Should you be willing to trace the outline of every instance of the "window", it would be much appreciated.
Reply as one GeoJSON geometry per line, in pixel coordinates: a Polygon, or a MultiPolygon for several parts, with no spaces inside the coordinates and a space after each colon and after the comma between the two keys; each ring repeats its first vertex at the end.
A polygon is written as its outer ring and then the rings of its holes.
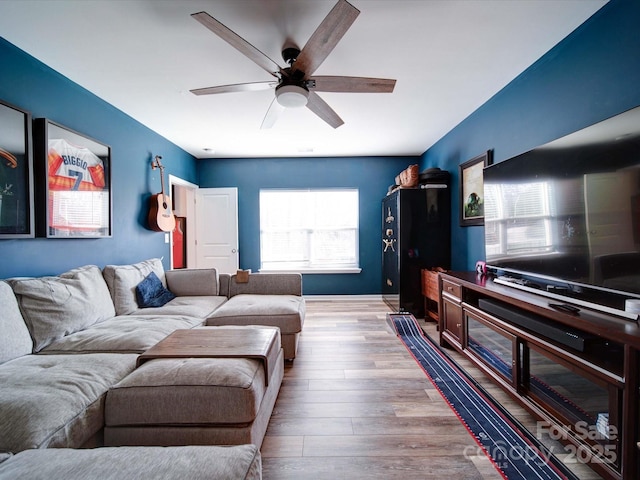
{"type": "Polygon", "coordinates": [[[338,190],[260,190],[260,236],[261,270],[289,270],[318,273],[351,273],[360,272],[358,250],[359,198],[358,191],[353,189],[342,189],[338,190]]]}
{"type": "Polygon", "coordinates": [[[485,228],[487,232],[487,253],[491,255],[510,256],[518,256],[553,251],[552,219],[555,202],[554,188],[547,182],[540,181],[531,183],[498,185],[487,185],[485,189],[485,228]]]}

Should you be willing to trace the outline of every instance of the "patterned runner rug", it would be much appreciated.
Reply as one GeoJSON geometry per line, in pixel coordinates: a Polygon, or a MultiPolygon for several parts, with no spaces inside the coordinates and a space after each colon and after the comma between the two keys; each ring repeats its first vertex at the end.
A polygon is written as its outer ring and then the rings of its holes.
{"type": "Polygon", "coordinates": [[[505,479],[512,480],[577,480],[577,477],[525,428],[493,399],[423,332],[413,315],[407,314],[388,314],[389,322],[409,351],[485,453],[505,479]]]}

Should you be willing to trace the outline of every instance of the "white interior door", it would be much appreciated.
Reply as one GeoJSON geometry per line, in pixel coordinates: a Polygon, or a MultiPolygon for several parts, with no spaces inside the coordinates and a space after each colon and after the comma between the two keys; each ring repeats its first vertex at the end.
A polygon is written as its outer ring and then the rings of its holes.
{"type": "Polygon", "coordinates": [[[201,188],[196,191],[196,268],[215,268],[221,273],[236,273],[239,267],[238,234],[238,197],[237,188],[201,188]]]}

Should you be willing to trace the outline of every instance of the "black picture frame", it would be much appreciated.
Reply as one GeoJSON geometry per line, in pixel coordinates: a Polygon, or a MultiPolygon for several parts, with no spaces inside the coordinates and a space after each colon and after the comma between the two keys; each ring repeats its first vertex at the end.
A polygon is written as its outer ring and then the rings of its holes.
{"type": "Polygon", "coordinates": [[[34,222],[34,190],[32,128],[31,113],[11,104],[0,100],[0,239],[31,238],[35,237],[34,222]]]}
{"type": "Polygon", "coordinates": [[[34,121],[34,144],[36,169],[37,215],[36,235],[48,238],[103,238],[112,236],[111,150],[110,146],[69,128],[44,118],[39,118],[34,121]]]}
{"type": "Polygon", "coordinates": [[[460,181],[459,196],[460,203],[459,212],[460,226],[467,226],[484,225],[484,202],[483,179],[483,168],[492,164],[492,151],[490,150],[465,162],[459,166],[459,177],[460,181]]]}

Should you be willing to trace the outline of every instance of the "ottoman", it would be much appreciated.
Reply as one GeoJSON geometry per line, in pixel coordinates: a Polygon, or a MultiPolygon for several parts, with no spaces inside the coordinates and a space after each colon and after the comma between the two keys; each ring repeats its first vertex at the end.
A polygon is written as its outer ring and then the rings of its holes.
{"type": "Polygon", "coordinates": [[[265,362],[256,358],[242,358],[242,350],[238,350],[229,358],[158,358],[148,360],[110,389],[106,396],[104,440],[106,446],[137,445],[228,445],[253,444],[260,447],[281,385],[284,372],[284,358],[278,329],[273,327],[203,327],[193,330],[196,334],[214,336],[222,329],[235,329],[246,334],[253,328],[270,332],[272,346],[269,350],[269,369],[265,368],[265,362]]]}
{"type": "Polygon", "coordinates": [[[25,450],[4,460],[0,455],[0,480],[13,480],[19,478],[33,480],[49,480],[58,478],[68,480],[120,480],[124,479],[149,480],[215,479],[222,480],[258,480],[262,478],[261,458],[260,453],[255,444],[230,447],[200,446],[170,447],[137,447],[78,449],[43,449],[25,450]]]}

